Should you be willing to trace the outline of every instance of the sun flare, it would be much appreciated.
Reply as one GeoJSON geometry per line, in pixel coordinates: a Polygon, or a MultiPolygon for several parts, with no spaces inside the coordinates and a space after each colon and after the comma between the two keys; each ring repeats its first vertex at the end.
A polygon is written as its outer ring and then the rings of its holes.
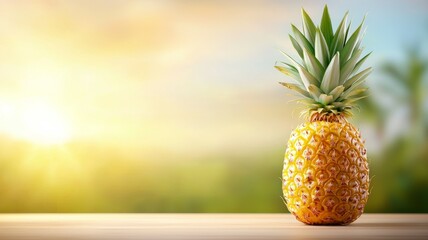
{"type": "Polygon", "coordinates": [[[70,124],[59,111],[49,104],[35,102],[31,103],[28,103],[15,108],[6,108],[9,109],[7,114],[2,113],[9,118],[9,124],[5,130],[12,136],[14,137],[32,142],[33,144],[48,145],[62,144],[68,141],[71,136],[71,128],[70,124]]]}

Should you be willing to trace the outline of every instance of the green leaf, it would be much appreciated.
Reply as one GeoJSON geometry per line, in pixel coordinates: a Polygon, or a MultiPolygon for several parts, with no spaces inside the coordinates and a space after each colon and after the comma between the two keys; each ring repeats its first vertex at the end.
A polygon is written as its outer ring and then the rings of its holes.
{"type": "Polygon", "coordinates": [[[315,109],[321,106],[321,104],[316,101],[312,99],[310,99],[304,98],[306,99],[301,99],[297,100],[297,103],[308,105],[306,106],[310,109],[315,109]]]}
{"type": "Polygon", "coordinates": [[[344,62],[348,60],[358,41],[361,41],[360,37],[360,33],[363,23],[364,25],[364,19],[362,22],[349,39],[345,44],[341,52],[341,62],[344,62]]]}
{"type": "Polygon", "coordinates": [[[290,77],[296,81],[297,83],[301,83],[302,84],[299,73],[298,73],[297,69],[296,69],[290,65],[291,66],[273,66],[282,73],[290,77]]]}
{"type": "MultiPolygon", "coordinates": [[[[292,58],[291,56],[286,53],[282,51],[279,51],[283,54],[284,54],[291,63],[291,65],[286,63],[284,64],[289,65],[293,67],[298,71],[299,68],[303,68],[303,66],[292,58]]],[[[299,79],[301,80],[300,77],[299,79]]],[[[302,83],[303,85],[303,80],[302,83]]],[[[300,73],[299,74],[300,76],[300,73]]]]}
{"type": "Polygon", "coordinates": [[[291,67],[292,67],[297,71],[298,77],[294,78],[298,83],[302,84],[306,88],[307,86],[304,81],[301,77],[301,74],[299,69],[303,68],[303,66],[297,62],[290,56],[286,53],[282,51],[281,51],[288,59],[292,64],[290,65],[291,64],[283,63],[291,67]]]}
{"type": "Polygon", "coordinates": [[[330,44],[331,41],[333,36],[333,30],[331,20],[329,14],[327,5],[325,5],[321,21],[320,27],[321,31],[323,34],[327,43],[330,44]]]}
{"type": "Polygon", "coordinates": [[[366,95],[359,97],[355,98],[347,99],[342,102],[347,106],[352,105],[353,105],[353,103],[364,98],[368,97],[368,95],[366,95]]]}
{"type": "Polygon", "coordinates": [[[364,38],[366,30],[364,28],[364,30],[360,35],[360,37],[359,37],[357,42],[355,46],[352,54],[354,54],[354,52],[360,48],[360,44],[361,44],[363,38],[364,38]]]}
{"type": "Polygon", "coordinates": [[[289,37],[294,48],[301,58],[303,59],[303,51],[298,42],[297,42],[293,36],[289,35],[289,37]]]}
{"type": "Polygon", "coordinates": [[[323,76],[325,68],[324,70],[324,68],[321,64],[313,55],[313,54],[304,49],[303,54],[304,52],[304,61],[310,73],[316,77],[319,82],[320,82],[323,76]]]}
{"type": "Polygon", "coordinates": [[[280,62],[286,66],[277,66],[281,68],[276,68],[285,74],[291,77],[294,81],[302,86],[304,86],[302,81],[300,77],[300,75],[297,69],[293,66],[285,62],[280,62]],[[284,70],[288,73],[283,72],[284,70]]]}
{"type": "Polygon", "coordinates": [[[305,97],[310,98],[311,98],[311,97],[308,92],[303,89],[302,89],[300,85],[291,83],[280,82],[278,82],[282,85],[296,92],[305,97]]]}
{"type": "Polygon", "coordinates": [[[289,55],[283,51],[280,51],[283,55],[287,57],[287,58],[296,69],[298,69],[296,68],[302,65],[300,64],[296,61],[289,55]]]}
{"type": "Polygon", "coordinates": [[[306,37],[312,44],[313,45],[315,41],[315,37],[316,27],[314,23],[310,17],[304,9],[302,7],[302,16],[304,28],[304,32],[306,37]]]}
{"type": "Polygon", "coordinates": [[[328,93],[329,92],[334,88],[339,85],[340,75],[340,54],[336,53],[326,70],[323,78],[321,84],[321,88],[324,92],[328,93]]]}
{"type": "Polygon", "coordinates": [[[299,44],[302,47],[306,49],[310,50],[310,52],[314,53],[314,49],[312,45],[305,36],[301,33],[299,29],[292,24],[292,30],[294,34],[296,40],[299,44]]]}
{"type": "Polygon", "coordinates": [[[292,65],[288,63],[280,61],[282,62],[279,62],[287,66],[288,68],[293,69],[293,71],[297,73],[298,74],[297,68],[296,68],[292,65]]]}
{"type": "Polygon", "coordinates": [[[357,82],[361,80],[361,82],[371,73],[372,69],[373,68],[369,67],[355,75],[346,81],[345,81],[344,85],[345,89],[347,89],[349,88],[357,82]]]}
{"type": "Polygon", "coordinates": [[[341,86],[338,86],[329,93],[329,95],[332,95],[333,97],[333,101],[337,99],[343,92],[345,88],[343,85],[339,85],[341,86]]]}
{"type": "Polygon", "coordinates": [[[348,16],[348,12],[346,12],[333,37],[332,41],[330,45],[330,54],[334,56],[335,52],[342,50],[344,44],[345,38],[346,24],[348,16]]]}
{"type": "Polygon", "coordinates": [[[310,84],[308,88],[308,90],[310,94],[313,98],[314,99],[318,101],[320,95],[324,93],[316,86],[312,84],[310,84]]]}
{"type": "Polygon", "coordinates": [[[365,82],[365,76],[364,78],[360,78],[360,79],[354,82],[354,84],[352,84],[349,88],[344,91],[346,92],[350,92],[354,90],[355,89],[359,89],[359,86],[363,83],[365,82]]]}
{"type": "Polygon", "coordinates": [[[318,101],[317,103],[314,99],[310,98],[311,99],[299,99],[297,102],[309,105],[311,104],[318,105],[318,101]]]}
{"type": "Polygon", "coordinates": [[[360,94],[368,90],[367,88],[360,88],[353,90],[349,89],[342,94],[341,98],[344,99],[351,99],[351,98],[360,94]]]}
{"type": "Polygon", "coordinates": [[[319,83],[317,79],[304,68],[302,67],[298,67],[297,69],[299,73],[303,83],[306,89],[308,89],[309,85],[312,84],[317,85],[319,83]]]}
{"type": "Polygon", "coordinates": [[[351,22],[350,20],[350,24],[349,22],[347,29],[346,27],[346,31],[344,41],[347,42],[349,32],[350,30],[351,22]]]}
{"type": "Polygon", "coordinates": [[[319,29],[317,29],[315,39],[315,56],[324,67],[326,67],[329,62],[330,58],[330,55],[328,46],[326,41],[323,35],[319,29]]]}
{"type": "Polygon", "coordinates": [[[323,104],[323,105],[327,105],[333,102],[333,96],[324,94],[321,94],[319,98],[319,102],[323,104]]]}
{"type": "Polygon", "coordinates": [[[346,63],[342,66],[340,76],[340,84],[343,84],[349,76],[355,67],[356,63],[362,52],[362,49],[359,49],[346,63]]]}
{"type": "Polygon", "coordinates": [[[326,105],[325,108],[328,110],[330,110],[334,108],[333,104],[332,106],[331,103],[328,104],[330,105],[326,105]]]}
{"type": "Polygon", "coordinates": [[[368,57],[373,52],[370,52],[358,61],[355,66],[351,73],[352,74],[358,71],[359,69],[368,57]]]}
{"type": "Polygon", "coordinates": [[[338,108],[342,108],[346,106],[345,105],[343,102],[333,102],[332,105],[338,108]]]}

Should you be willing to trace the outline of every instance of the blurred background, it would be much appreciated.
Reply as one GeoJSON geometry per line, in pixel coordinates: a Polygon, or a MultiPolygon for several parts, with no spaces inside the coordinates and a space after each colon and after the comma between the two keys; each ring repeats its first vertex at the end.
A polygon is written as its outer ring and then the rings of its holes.
{"type": "Polygon", "coordinates": [[[303,6],[316,21],[320,20],[323,6],[327,2],[335,27],[347,9],[354,24],[358,23],[367,12],[367,33],[363,42],[367,51],[374,51],[366,65],[372,65],[375,70],[368,81],[372,96],[361,103],[362,109],[352,120],[362,131],[367,141],[373,189],[365,212],[428,212],[428,80],[428,1],[419,0],[304,1],[166,1],[162,0],[144,1],[58,1],[0,1],[0,60],[0,212],[287,212],[281,198],[281,176],[284,151],[291,130],[304,120],[288,91],[277,83],[287,78],[273,68],[276,60],[285,60],[278,50],[293,51],[287,35],[291,32],[290,23],[300,24],[300,10],[303,6]]]}

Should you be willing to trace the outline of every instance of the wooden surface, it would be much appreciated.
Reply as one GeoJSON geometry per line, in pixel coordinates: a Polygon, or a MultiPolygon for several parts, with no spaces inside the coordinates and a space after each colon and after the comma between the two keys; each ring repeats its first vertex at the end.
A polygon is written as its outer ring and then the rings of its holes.
{"type": "Polygon", "coordinates": [[[29,239],[57,240],[80,239],[188,239],[262,239],[266,240],[273,239],[401,239],[405,240],[412,239],[428,239],[428,214],[365,214],[352,224],[348,226],[308,226],[298,222],[290,214],[0,214],[0,240],[29,239]]]}

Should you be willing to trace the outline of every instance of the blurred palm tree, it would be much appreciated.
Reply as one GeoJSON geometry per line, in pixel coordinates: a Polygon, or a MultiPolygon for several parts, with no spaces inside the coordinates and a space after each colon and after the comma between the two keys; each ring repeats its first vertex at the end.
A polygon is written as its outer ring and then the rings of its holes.
{"type": "Polygon", "coordinates": [[[373,190],[371,199],[366,210],[373,212],[428,212],[428,156],[428,119],[423,105],[427,99],[427,86],[428,60],[423,58],[417,49],[409,49],[406,55],[406,59],[403,63],[387,62],[381,66],[381,70],[387,81],[382,82],[381,87],[392,102],[393,109],[380,106],[372,96],[361,102],[362,116],[367,116],[379,131],[383,133],[387,122],[393,118],[396,110],[403,107],[407,110],[406,122],[404,124],[405,130],[387,144],[378,154],[371,156],[372,162],[373,190]]]}
{"type": "Polygon", "coordinates": [[[401,91],[392,92],[399,103],[406,104],[410,114],[408,123],[411,127],[410,135],[414,137],[417,136],[422,138],[427,136],[426,114],[425,116],[423,106],[427,92],[426,87],[426,81],[427,83],[426,75],[428,68],[428,61],[421,56],[417,48],[413,48],[408,51],[407,56],[407,60],[405,64],[400,64],[400,65],[390,62],[386,63],[382,68],[384,73],[388,76],[389,83],[396,85],[401,91]]]}

